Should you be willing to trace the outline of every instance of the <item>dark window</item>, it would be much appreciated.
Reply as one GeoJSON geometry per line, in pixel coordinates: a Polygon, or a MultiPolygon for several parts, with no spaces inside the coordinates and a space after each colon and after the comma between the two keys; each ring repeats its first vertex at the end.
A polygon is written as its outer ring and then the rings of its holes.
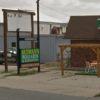
{"type": "Polygon", "coordinates": [[[35,48],[38,48],[38,42],[35,42],[35,48]]]}
{"type": "Polygon", "coordinates": [[[12,47],[16,47],[16,42],[12,42],[12,47]]]}

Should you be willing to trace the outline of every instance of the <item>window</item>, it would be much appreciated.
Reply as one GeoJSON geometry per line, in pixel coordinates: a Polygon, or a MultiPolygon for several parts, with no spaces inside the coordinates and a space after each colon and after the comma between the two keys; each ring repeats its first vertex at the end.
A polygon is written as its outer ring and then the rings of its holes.
{"type": "Polygon", "coordinates": [[[38,48],[38,42],[34,42],[35,44],[35,48],[38,48]]]}
{"type": "Polygon", "coordinates": [[[64,34],[65,32],[66,34],[66,27],[64,27],[62,29],[64,34]]]}
{"type": "Polygon", "coordinates": [[[12,47],[16,47],[16,42],[12,42],[12,47]]]}

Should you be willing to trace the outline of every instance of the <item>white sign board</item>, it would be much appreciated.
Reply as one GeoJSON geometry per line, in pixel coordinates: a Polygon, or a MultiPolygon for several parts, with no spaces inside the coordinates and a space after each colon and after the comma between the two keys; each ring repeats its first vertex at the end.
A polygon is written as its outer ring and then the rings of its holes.
{"type": "Polygon", "coordinates": [[[18,27],[19,29],[20,27],[20,31],[25,32],[31,32],[32,29],[30,28],[32,28],[31,23],[31,15],[27,13],[23,13],[11,12],[7,12],[7,26],[8,32],[11,31],[16,31],[18,27]]]}

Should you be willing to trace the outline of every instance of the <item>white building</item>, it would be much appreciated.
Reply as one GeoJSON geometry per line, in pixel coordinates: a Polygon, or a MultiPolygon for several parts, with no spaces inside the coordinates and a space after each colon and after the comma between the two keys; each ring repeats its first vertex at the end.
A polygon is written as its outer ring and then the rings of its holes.
{"type": "MultiPolygon", "coordinates": [[[[59,50],[58,45],[63,44],[70,44],[70,40],[64,40],[63,37],[64,35],[62,34],[66,32],[67,23],[65,23],[54,18],[48,17],[50,16],[46,16],[42,14],[40,14],[40,55],[41,63],[50,62],[56,61],[58,58],[57,54],[60,53],[60,48],[59,50]]],[[[16,33],[7,33],[7,48],[9,48],[13,46],[17,47],[16,38],[16,33]]],[[[3,23],[3,19],[2,22],[0,24],[0,49],[1,51],[4,50],[4,32],[3,27],[4,29],[3,23]]],[[[29,41],[24,41],[20,42],[20,48],[31,48],[31,42],[29,41]]],[[[36,21],[32,22],[35,24],[33,24],[34,28],[33,26],[35,37],[36,39],[37,37],[37,27],[36,14],[34,20],[36,21]]],[[[20,37],[26,38],[30,38],[31,36],[31,34],[29,33],[20,33],[20,37]]],[[[38,45],[37,44],[37,40],[35,43],[34,41],[34,46],[38,45]]]]}

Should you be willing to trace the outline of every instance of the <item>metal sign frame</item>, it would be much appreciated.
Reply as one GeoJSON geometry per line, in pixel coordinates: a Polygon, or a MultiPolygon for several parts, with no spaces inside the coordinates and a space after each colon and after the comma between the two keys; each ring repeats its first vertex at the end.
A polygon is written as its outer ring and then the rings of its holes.
{"type": "MultiPolygon", "coordinates": [[[[27,64],[30,64],[31,64],[31,66],[23,67],[24,65],[25,64],[26,64],[26,63],[25,63],[21,64],[20,59],[20,49],[19,44],[21,40],[19,37],[19,30],[21,29],[17,29],[16,33],[17,31],[17,62],[18,68],[17,66],[18,70],[18,74],[20,74],[20,68],[28,68],[38,67],[38,72],[40,72],[40,61],[39,62],[27,63],[27,64]]],[[[39,48],[39,52],[40,54],[40,50],[39,48]]],[[[31,38],[30,41],[32,40],[31,38]]],[[[40,55],[39,58],[40,59],[40,55]]]]}

